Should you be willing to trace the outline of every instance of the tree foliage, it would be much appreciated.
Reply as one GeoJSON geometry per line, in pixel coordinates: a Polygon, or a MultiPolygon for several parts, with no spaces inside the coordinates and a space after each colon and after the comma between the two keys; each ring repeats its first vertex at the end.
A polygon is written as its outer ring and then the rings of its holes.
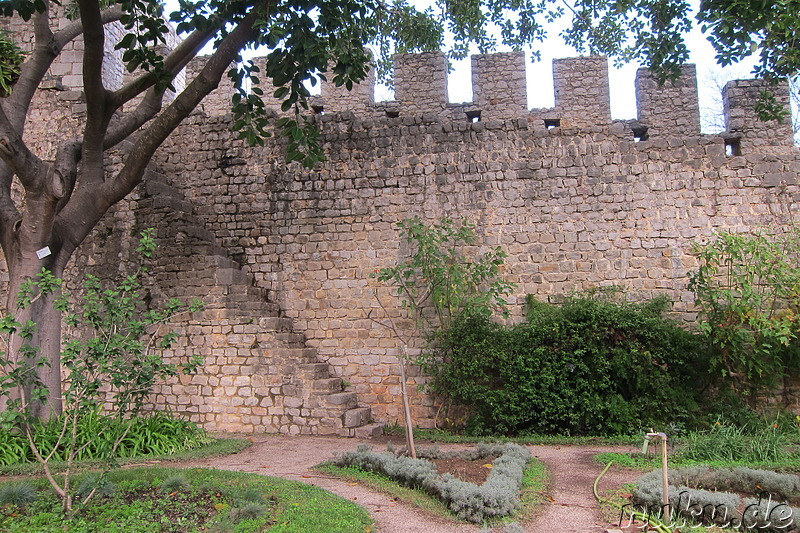
{"type": "Polygon", "coordinates": [[[508,316],[505,298],[515,286],[502,278],[503,263],[507,255],[499,246],[488,250],[483,254],[475,255],[476,237],[474,224],[465,219],[456,221],[446,218],[430,225],[415,217],[398,223],[402,237],[410,248],[408,257],[394,266],[386,267],[374,274],[377,279],[392,286],[401,307],[407,310],[421,331],[427,335],[449,328],[456,319],[477,316],[488,318],[495,312],[508,316]]]}
{"type": "Polygon", "coordinates": [[[710,361],[711,371],[724,377],[734,388],[754,401],[759,393],[773,387],[787,375],[794,372],[800,359],[800,326],[796,318],[800,312],[800,229],[793,227],[788,232],[771,235],[765,233],[743,234],[725,232],[719,234],[709,243],[696,245],[694,250],[700,262],[700,268],[691,275],[689,288],[694,292],[699,312],[698,322],[700,330],[709,337],[716,349],[710,361]]]}

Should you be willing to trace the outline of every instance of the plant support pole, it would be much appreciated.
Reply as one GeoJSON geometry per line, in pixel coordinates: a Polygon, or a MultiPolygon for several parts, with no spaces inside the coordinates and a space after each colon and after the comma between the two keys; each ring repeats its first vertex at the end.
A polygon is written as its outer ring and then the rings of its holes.
{"type": "Polygon", "coordinates": [[[664,520],[667,520],[670,515],[669,486],[668,477],[667,442],[667,437],[665,433],[661,432],[656,433],[652,432],[646,435],[643,448],[643,452],[646,452],[648,441],[654,437],[658,437],[661,439],[662,471],[662,482],[663,486],[662,491],[662,503],[664,520]]]}
{"type": "Polygon", "coordinates": [[[400,360],[401,386],[401,393],[403,402],[407,445],[409,453],[412,458],[417,458],[413,432],[413,427],[407,389],[406,380],[405,362],[407,361],[407,347],[404,342],[402,345],[402,352],[400,360]]]}

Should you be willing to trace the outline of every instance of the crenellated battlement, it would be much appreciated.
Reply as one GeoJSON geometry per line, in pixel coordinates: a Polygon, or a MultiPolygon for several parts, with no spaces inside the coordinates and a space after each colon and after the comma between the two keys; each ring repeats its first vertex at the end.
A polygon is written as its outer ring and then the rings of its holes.
{"type": "MultiPolygon", "coordinates": [[[[473,122],[524,119],[534,128],[584,130],[612,125],[608,65],[606,57],[596,56],[556,59],[553,63],[555,102],[554,108],[528,109],[524,53],[514,52],[475,55],[471,57],[473,102],[449,103],[447,99],[447,64],[444,54],[436,52],[395,55],[394,87],[395,101],[374,102],[375,76],[371,70],[366,80],[349,91],[342,87],[336,87],[330,80],[321,82],[321,94],[312,99],[312,110],[317,113],[336,113],[351,112],[361,118],[397,117],[427,114],[445,120],[473,122]]],[[[674,136],[695,136],[700,134],[700,117],[696,69],[694,65],[684,65],[678,79],[660,86],[654,75],[647,69],[638,69],[635,81],[638,118],[624,123],[634,141],[674,136]]],[[[728,84],[724,98],[727,130],[723,135],[732,152],[761,147],[793,147],[791,128],[787,125],[758,121],[752,108],[760,91],[769,86],[788,110],[789,106],[787,83],[771,87],[761,80],[742,80],[728,84]]],[[[233,88],[228,80],[224,80],[213,96],[203,104],[203,110],[211,116],[228,113],[228,104],[233,88]]],[[[279,113],[280,102],[275,101],[272,107],[279,113]]],[[[196,58],[196,64],[202,64],[204,58],[196,58]]]]}
{"type": "MultiPolygon", "coordinates": [[[[394,78],[395,101],[374,102],[375,76],[371,69],[366,80],[349,91],[329,80],[321,82],[321,94],[312,99],[312,112],[329,113],[351,112],[360,117],[369,118],[434,114],[440,120],[467,121],[471,122],[525,118],[531,127],[587,130],[612,124],[607,58],[599,56],[566,58],[553,60],[554,108],[528,109],[524,53],[514,52],[475,55],[471,57],[473,102],[450,104],[447,97],[447,60],[442,52],[395,55],[394,78]]],[[[629,132],[636,140],[674,136],[693,136],[701,134],[696,68],[685,64],[678,79],[661,86],[647,69],[638,69],[635,81],[638,119],[625,122],[629,132]]],[[[723,98],[727,130],[723,135],[732,153],[768,146],[792,147],[793,143],[791,126],[758,121],[752,108],[765,82],[754,80],[741,80],[727,84],[723,98]]],[[[64,89],[81,89],[81,41],[76,39],[51,68],[51,75],[64,89]]],[[[126,76],[119,53],[113,47],[124,34],[122,27],[117,23],[110,25],[103,79],[111,90],[120,87],[126,76]]],[[[230,111],[230,98],[234,90],[230,80],[224,77],[218,89],[203,101],[198,110],[209,115],[224,115],[230,111]]],[[[29,26],[21,21],[6,21],[6,26],[24,48],[32,46],[29,26]]],[[[781,103],[789,109],[788,85],[784,83],[772,88],[781,103]]],[[[207,58],[197,57],[186,67],[190,77],[202,67],[207,58]]],[[[279,113],[281,102],[275,101],[267,104],[279,113]]],[[[273,87],[264,87],[268,100],[273,87]]],[[[255,58],[256,63],[265,63],[266,57],[255,58]]],[[[63,26],[67,20],[59,19],[54,23],[63,26]]],[[[176,86],[183,86],[182,75],[176,86]]],[[[178,36],[172,35],[173,46],[178,36]]]]}

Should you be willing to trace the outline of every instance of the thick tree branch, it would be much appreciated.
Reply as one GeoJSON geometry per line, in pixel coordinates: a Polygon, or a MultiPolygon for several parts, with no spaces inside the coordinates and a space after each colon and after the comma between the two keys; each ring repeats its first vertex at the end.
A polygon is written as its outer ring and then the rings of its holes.
{"type": "MultiPolygon", "coordinates": [[[[16,83],[12,95],[5,99],[4,105],[9,118],[17,131],[21,133],[33,95],[55,59],[61,52],[65,45],[83,33],[83,25],[81,21],[75,21],[69,24],[54,34],[49,32],[49,20],[47,20],[48,30],[44,32],[45,14],[37,14],[34,22],[37,26],[35,47],[31,54],[21,67],[20,77],[16,83]],[[42,28],[37,27],[41,24],[42,28]]],[[[102,12],[101,17],[103,24],[119,20],[123,14],[121,10],[115,7],[102,12]]]]}
{"type": "Polygon", "coordinates": [[[48,42],[54,37],[50,25],[50,2],[46,0],[44,11],[35,13],[33,19],[35,42],[48,42]]]}
{"type": "Polygon", "coordinates": [[[84,91],[86,99],[87,117],[84,133],[83,148],[83,163],[89,165],[102,164],[103,151],[102,147],[106,128],[110,119],[110,114],[107,108],[107,92],[103,85],[102,74],[105,49],[105,37],[100,8],[98,2],[91,0],[79,0],[78,5],[83,26],[84,47],[82,64],[84,91]]]}
{"type": "Polygon", "coordinates": [[[138,137],[126,160],[125,165],[115,179],[102,182],[87,184],[82,178],[68,205],[60,213],[56,223],[63,235],[64,245],[74,247],[84,239],[109,207],[121,200],[139,184],[154,153],[175,129],[196,107],[204,97],[217,87],[222,76],[243,47],[257,37],[259,29],[254,25],[261,18],[261,11],[253,8],[219,44],[200,73],[176,98],[138,137]]]}
{"type": "Polygon", "coordinates": [[[60,212],[69,200],[73,192],[77,177],[77,168],[81,157],[82,147],[81,143],[76,140],[61,143],[58,148],[53,166],[52,175],[46,185],[51,195],[59,201],[55,212],[60,212]]]}
{"type": "Polygon", "coordinates": [[[105,137],[103,148],[105,151],[115,146],[126,139],[134,132],[158,114],[162,107],[164,93],[151,88],[145,95],[135,110],[121,115],[119,118],[113,118],[105,137]]]}
{"type": "Polygon", "coordinates": [[[217,87],[221,78],[244,45],[256,37],[258,30],[253,26],[259,17],[257,10],[253,10],[221,41],[216,51],[212,54],[199,74],[151,124],[138,138],[122,170],[116,179],[105,184],[114,202],[121,200],[139,181],[145,169],[156,150],[181,122],[185,118],[195,109],[202,99],[217,87]]]}
{"type": "MultiPolygon", "coordinates": [[[[59,52],[69,42],[84,33],[83,24],[82,20],[78,19],[65,26],[54,35],[54,40],[59,52]]],[[[120,20],[124,13],[119,7],[112,7],[101,12],[101,20],[103,25],[120,20]]]]}
{"type": "Polygon", "coordinates": [[[4,110],[0,107],[0,158],[11,171],[16,174],[26,191],[38,192],[44,187],[41,177],[46,164],[30,151],[20,135],[10,122],[4,110]]]}
{"type": "MultiPolygon", "coordinates": [[[[217,30],[216,26],[202,31],[198,30],[191,34],[164,58],[164,69],[174,78],[199,52],[213,36],[217,30]]],[[[110,98],[110,106],[115,110],[137,96],[154,86],[157,80],[156,74],[152,72],[146,72],[113,93],[110,98]]]]}
{"type": "Polygon", "coordinates": [[[13,173],[9,167],[3,163],[0,163],[0,244],[5,251],[6,245],[11,242],[13,233],[12,230],[15,221],[19,219],[19,213],[11,197],[11,186],[13,173]]]}

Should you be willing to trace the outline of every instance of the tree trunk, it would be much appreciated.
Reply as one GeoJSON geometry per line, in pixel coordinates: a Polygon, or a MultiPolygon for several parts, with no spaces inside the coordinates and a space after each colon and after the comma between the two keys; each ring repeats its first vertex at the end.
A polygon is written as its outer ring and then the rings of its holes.
{"type": "MultiPolygon", "coordinates": [[[[61,348],[61,312],[53,305],[60,294],[59,290],[45,294],[35,291],[31,299],[33,303],[22,309],[17,308],[17,298],[20,288],[27,279],[35,279],[42,268],[46,268],[56,277],[61,278],[63,274],[63,262],[53,260],[52,256],[40,259],[33,253],[18,253],[15,261],[9,261],[9,289],[7,297],[7,311],[15,317],[17,323],[24,324],[30,321],[36,324],[36,329],[32,339],[25,341],[15,335],[15,342],[8,348],[20,358],[20,349],[23,343],[37,348],[37,357],[44,357],[48,363],[37,367],[37,379],[48,392],[46,402],[31,402],[28,414],[42,420],[59,415],[62,409],[60,356],[61,348]]],[[[35,385],[31,381],[18,394],[24,393],[24,401],[29,401],[35,385]]],[[[35,365],[33,358],[29,358],[28,364],[35,365]]]]}

